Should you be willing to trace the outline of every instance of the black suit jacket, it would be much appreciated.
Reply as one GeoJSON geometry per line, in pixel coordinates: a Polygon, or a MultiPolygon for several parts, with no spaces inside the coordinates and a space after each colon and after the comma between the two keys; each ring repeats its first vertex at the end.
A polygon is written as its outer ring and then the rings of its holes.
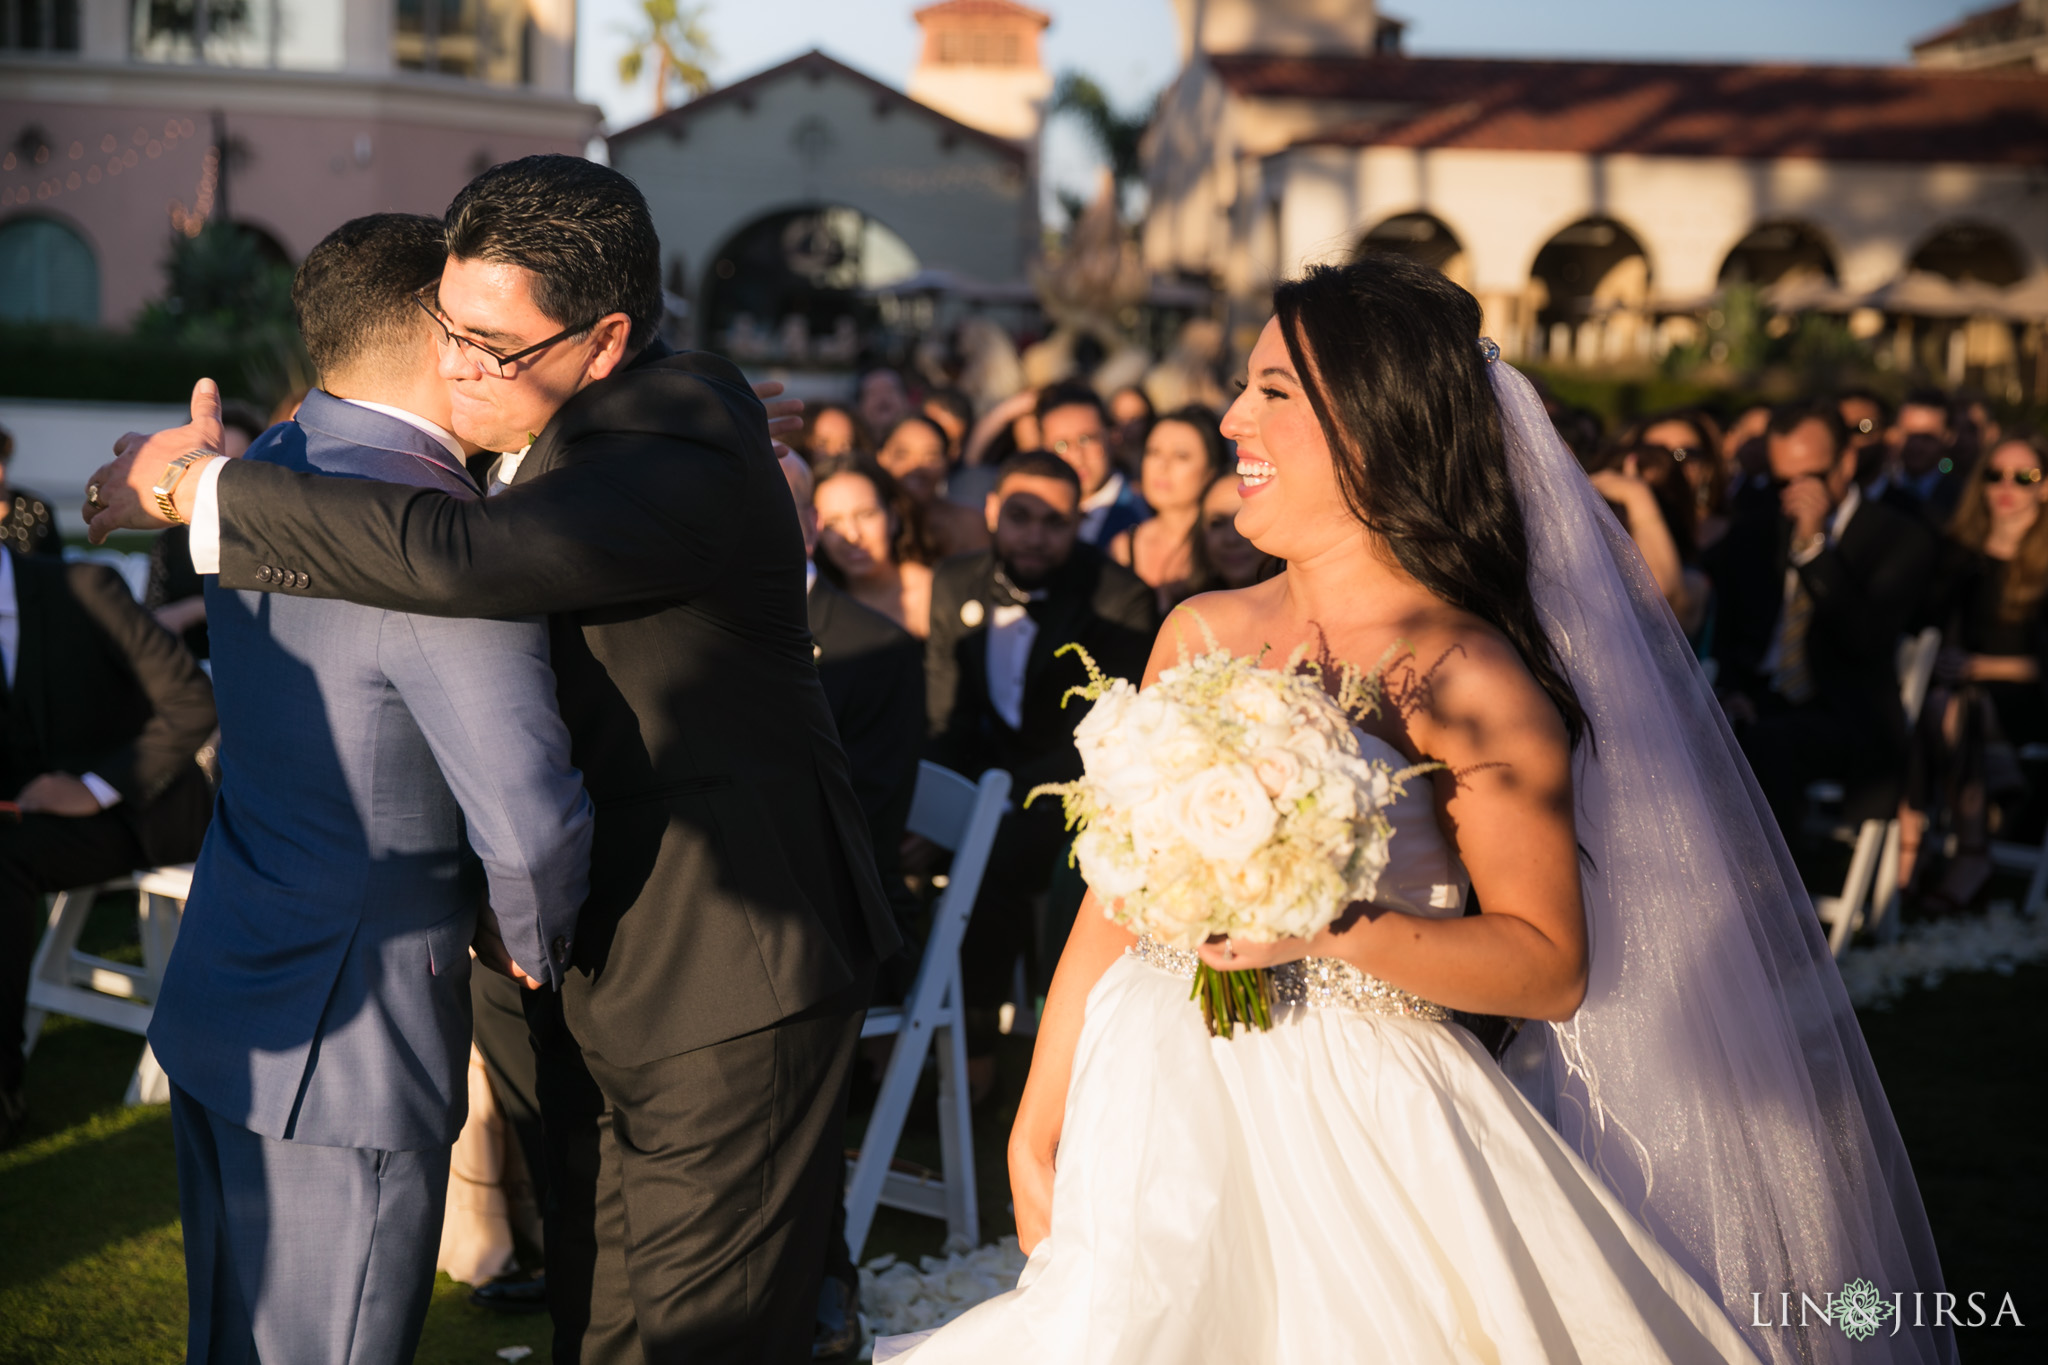
{"type": "MultiPolygon", "coordinates": [[[[1906,741],[1896,668],[1897,643],[1917,610],[1936,563],[1936,541],[1917,519],[1886,504],[1864,499],[1837,542],[1798,570],[1815,604],[1806,649],[1816,691],[1814,703],[1866,725],[1873,741],[1900,751],[1906,741]]],[[[1771,679],[1761,669],[1783,609],[1785,572],[1789,564],[1791,521],[1773,509],[1740,519],[1710,553],[1707,565],[1719,596],[1715,655],[1720,661],[1719,688],[1761,699],[1770,691],[1771,679]]]]}
{"type": "Polygon", "coordinates": [[[899,874],[901,841],[915,788],[925,726],[924,644],[895,622],[857,601],[820,575],[809,590],[808,615],[818,670],[847,760],[854,789],[872,837],[876,864],[885,888],[901,910],[912,902],[899,874]]]}
{"type": "Polygon", "coordinates": [[[9,799],[28,781],[46,772],[93,773],[111,784],[124,798],[110,812],[132,825],[151,861],[184,861],[195,854],[207,820],[212,793],[194,758],[217,726],[212,687],[189,653],[133,600],[125,583],[110,568],[3,549],[13,559],[20,632],[13,687],[0,689],[0,721],[6,741],[0,753],[0,788],[9,799]]]}
{"type": "Polygon", "coordinates": [[[549,615],[559,700],[597,814],[589,895],[573,945],[560,945],[563,1011],[581,1043],[617,1065],[637,1065],[755,1031],[798,1013],[847,987],[899,941],[817,667],[807,622],[804,545],[786,484],[771,452],[763,408],[735,366],[713,355],[671,353],[657,342],[623,370],[569,399],[535,441],[512,488],[486,501],[462,501],[428,489],[294,474],[271,464],[231,463],[220,481],[222,585],[336,597],[389,609],[442,615],[549,615]]]}
{"type": "Polygon", "coordinates": [[[1013,730],[997,713],[988,695],[987,636],[996,605],[1014,600],[997,588],[993,550],[943,560],[934,575],[926,668],[931,757],[970,776],[996,766],[1011,772],[1019,801],[1036,784],[1068,780],[1081,774],[1081,764],[1071,736],[1089,706],[1078,698],[1062,707],[1068,688],[1087,683],[1086,668],[1074,654],[1056,655],[1064,644],[1081,643],[1107,675],[1139,680],[1158,628],[1156,593],[1134,574],[1086,544],[1077,544],[1069,561],[1051,581],[1027,665],[1020,726],[1013,730]]]}

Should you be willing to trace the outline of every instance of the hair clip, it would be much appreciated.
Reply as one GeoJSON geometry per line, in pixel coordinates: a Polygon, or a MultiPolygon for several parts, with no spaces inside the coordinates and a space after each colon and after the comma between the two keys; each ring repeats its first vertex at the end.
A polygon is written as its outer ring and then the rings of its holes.
{"type": "Polygon", "coordinates": [[[1499,346],[1491,339],[1483,336],[1478,339],[1478,346],[1484,362],[1490,364],[1498,360],[1501,354],[1499,346]]]}

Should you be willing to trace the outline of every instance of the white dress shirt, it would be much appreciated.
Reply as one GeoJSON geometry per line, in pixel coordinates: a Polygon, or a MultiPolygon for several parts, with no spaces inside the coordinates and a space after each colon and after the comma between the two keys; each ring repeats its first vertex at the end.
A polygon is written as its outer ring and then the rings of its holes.
{"type": "MultiPolygon", "coordinates": [[[[201,471],[190,519],[190,550],[196,574],[206,575],[219,573],[219,518],[218,483],[227,462],[224,458],[208,461],[201,471]]],[[[461,464],[466,460],[459,441],[452,433],[430,420],[402,408],[366,400],[343,398],[344,402],[398,419],[433,437],[461,464]]],[[[516,472],[518,457],[525,455],[525,450],[504,458],[516,472]]],[[[510,472],[504,474],[504,481],[510,481],[510,472]]]]}
{"type": "MultiPolygon", "coordinates": [[[[4,673],[5,685],[10,692],[14,688],[20,648],[20,617],[12,551],[0,550],[0,673],[4,673]]],[[[118,790],[95,773],[80,774],[80,779],[104,811],[122,800],[118,790]]]]}
{"type": "Polygon", "coordinates": [[[1011,603],[996,606],[990,611],[986,658],[990,701],[1000,717],[1013,730],[1020,729],[1027,666],[1039,627],[1024,605],[1011,603]]]}
{"type": "Polygon", "coordinates": [[[1099,489],[1081,499],[1078,506],[1081,514],[1079,537],[1084,541],[1094,545],[1101,527],[1124,490],[1126,481],[1122,471],[1113,472],[1099,489]]]}

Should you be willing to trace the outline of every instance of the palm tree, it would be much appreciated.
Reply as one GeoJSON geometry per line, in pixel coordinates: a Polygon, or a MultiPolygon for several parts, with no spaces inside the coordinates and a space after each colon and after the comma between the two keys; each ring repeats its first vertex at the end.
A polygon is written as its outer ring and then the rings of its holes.
{"type": "Polygon", "coordinates": [[[1051,112],[1074,114],[1095,141],[1108,163],[1120,199],[1125,188],[1142,181],[1141,142],[1149,123],[1149,112],[1129,117],[1115,110],[1102,90],[1087,75],[1070,71],[1060,77],[1050,104],[1051,112]]]}
{"type": "Polygon", "coordinates": [[[693,96],[702,94],[714,85],[707,68],[717,55],[702,22],[711,5],[684,6],[678,0],[640,0],[640,9],[646,25],[630,35],[633,45],[619,58],[620,79],[628,84],[638,79],[645,63],[651,56],[656,67],[654,98],[656,115],[668,110],[671,81],[681,84],[693,96]]]}

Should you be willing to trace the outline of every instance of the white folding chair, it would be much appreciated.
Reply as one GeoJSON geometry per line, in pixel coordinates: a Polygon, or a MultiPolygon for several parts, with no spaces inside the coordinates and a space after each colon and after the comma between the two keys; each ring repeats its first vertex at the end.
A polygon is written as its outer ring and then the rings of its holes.
{"type": "MultiPolygon", "coordinates": [[[[1831,952],[1839,959],[1854,933],[1867,924],[1874,930],[1897,928],[1903,836],[1896,811],[1887,817],[1865,819],[1852,834],[1846,830],[1836,831],[1844,842],[1854,842],[1850,865],[1841,895],[1815,897],[1815,909],[1828,931],[1831,952]]],[[[1900,643],[1896,663],[1908,731],[1916,724],[1927,697],[1941,641],[1941,631],[1931,627],[1900,643]]],[[[1810,800],[1825,801],[1843,800],[1843,788],[1838,783],[1815,783],[1808,791],[1810,800]]]]}
{"type": "Polygon", "coordinates": [[[949,1237],[977,1238],[978,1220],[959,957],[960,947],[1011,788],[1011,775],[999,769],[984,773],[978,784],[935,764],[922,761],[906,828],[954,854],[946,886],[935,907],[922,961],[905,1006],[871,1009],[862,1031],[863,1038],[893,1035],[896,1039],[860,1152],[852,1162],[846,1199],[848,1247],[858,1262],[879,1204],[945,1220],[949,1237]],[[943,1179],[933,1180],[893,1169],[896,1150],[927,1056],[936,1042],[943,1179]]]}
{"type": "MultiPolygon", "coordinates": [[[[174,945],[191,882],[190,864],[139,871],[130,877],[58,893],[53,900],[45,933],[32,961],[25,1024],[24,1054],[32,1052],[47,1014],[59,1014],[79,1018],[138,1035],[146,1035],[165,968],[174,945]],[[140,968],[83,952],[77,947],[95,901],[103,893],[135,890],[143,963],[140,968]]],[[[169,1102],[168,1082],[146,1043],[124,1101],[131,1105],[169,1102]]]]}

